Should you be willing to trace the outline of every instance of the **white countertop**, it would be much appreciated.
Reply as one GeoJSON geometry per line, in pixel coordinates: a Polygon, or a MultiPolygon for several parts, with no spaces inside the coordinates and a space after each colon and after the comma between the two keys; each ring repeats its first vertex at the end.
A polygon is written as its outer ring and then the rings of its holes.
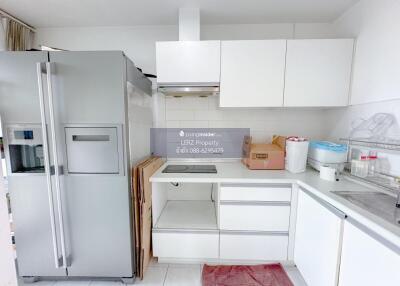
{"type": "Polygon", "coordinates": [[[319,179],[319,172],[310,169],[303,173],[297,174],[293,174],[284,170],[249,170],[243,164],[238,161],[232,162],[211,162],[197,163],[167,161],[150,179],[150,182],[180,182],[203,183],[296,183],[343,212],[348,216],[375,232],[391,243],[400,248],[400,227],[393,224],[351,203],[345,199],[334,194],[333,191],[374,191],[375,189],[344,178],[337,182],[331,182],[319,179]],[[217,169],[217,174],[182,174],[162,173],[162,170],[169,164],[215,164],[217,169]]]}

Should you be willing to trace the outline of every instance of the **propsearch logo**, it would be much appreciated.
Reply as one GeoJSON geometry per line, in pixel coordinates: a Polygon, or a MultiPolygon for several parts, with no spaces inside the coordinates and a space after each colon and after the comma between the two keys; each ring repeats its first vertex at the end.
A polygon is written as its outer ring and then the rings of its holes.
{"type": "Polygon", "coordinates": [[[179,133],[180,137],[184,137],[185,135],[184,131],[182,129],[179,133]]]}

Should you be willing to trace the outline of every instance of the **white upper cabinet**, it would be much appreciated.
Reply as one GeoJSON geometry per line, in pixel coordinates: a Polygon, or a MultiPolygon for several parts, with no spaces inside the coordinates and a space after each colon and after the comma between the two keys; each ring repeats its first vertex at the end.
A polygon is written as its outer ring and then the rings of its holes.
{"type": "Polygon", "coordinates": [[[318,106],[322,107],[327,106],[348,106],[354,40],[350,39],[319,39],[317,40],[287,40],[287,47],[284,106],[318,106]]]}
{"type": "Polygon", "coordinates": [[[286,40],[250,40],[246,41],[221,41],[221,73],[220,96],[220,107],[275,107],[283,105],[284,76],[285,66],[286,40]]]}
{"type": "MultiPolygon", "coordinates": [[[[294,261],[308,286],[337,286],[340,258],[340,253],[343,228],[344,214],[327,204],[312,197],[304,191],[300,189],[298,199],[298,204],[294,256],[294,261]]],[[[355,285],[364,285],[362,284],[352,284],[355,285]]]]}
{"type": "Polygon", "coordinates": [[[207,85],[214,84],[218,85],[220,81],[220,41],[174,41],[170,42],[156,42],[156,57],[157,79],[157,84],[176,85],[207,85]]]}
{"type": "Polygon", "coordinates": [[[400,285],[400,277],[399,273],[400,265],[400,249],[397,247],[387,242],[382,238],[361,226],[357,227],[352,222],[345,221],[342,255],[341,260],[339,286],[352,286],[356,285],[371,286],[383,285],[388,286],[396,286],[400,285]]]}

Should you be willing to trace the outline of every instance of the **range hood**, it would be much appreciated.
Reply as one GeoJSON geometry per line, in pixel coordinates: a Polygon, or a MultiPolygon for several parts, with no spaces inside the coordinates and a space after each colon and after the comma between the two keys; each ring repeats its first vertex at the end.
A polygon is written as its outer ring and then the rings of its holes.
{"type": "Polygon", "coordinates": [[[165,41],[156,43],[156,58],[157,80],[158,91],[168,96],[182,97],[185,96],[200,96],[205,97],[219,94],[220,78],[220,55],[221,45],[220,41],[200,41],[200,14],[199,9],[187,8],[183,8],[179,10],[179,41],[165,41]]]}
{"type": "Polygon", "coordinates": [[[158,91],[163,93],[168,96],[180,97],[187,96],[198,96],[202,97],[215,96],[219,94],[219,86],[192,86],[188,85],[182,86],[176,86],[170,85],[162,86],[162,85],[158,87],[158,91]]]}

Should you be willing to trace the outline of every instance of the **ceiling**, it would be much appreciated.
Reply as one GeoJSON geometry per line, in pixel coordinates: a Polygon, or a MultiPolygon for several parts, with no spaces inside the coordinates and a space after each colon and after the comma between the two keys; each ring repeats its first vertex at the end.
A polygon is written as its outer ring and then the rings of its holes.
{"type": "Polygon", "coordinates": [[[183,7],[200,7],[202,24],[240,24],[308,22],[329,22],[334,20],[338,17],[347,9],[359,0],[0,0],[0,8],[36,27],[62,27],[85,26],[121,26],[130,25],[166,25],[178,24],[178,8],[183,7]]]}

